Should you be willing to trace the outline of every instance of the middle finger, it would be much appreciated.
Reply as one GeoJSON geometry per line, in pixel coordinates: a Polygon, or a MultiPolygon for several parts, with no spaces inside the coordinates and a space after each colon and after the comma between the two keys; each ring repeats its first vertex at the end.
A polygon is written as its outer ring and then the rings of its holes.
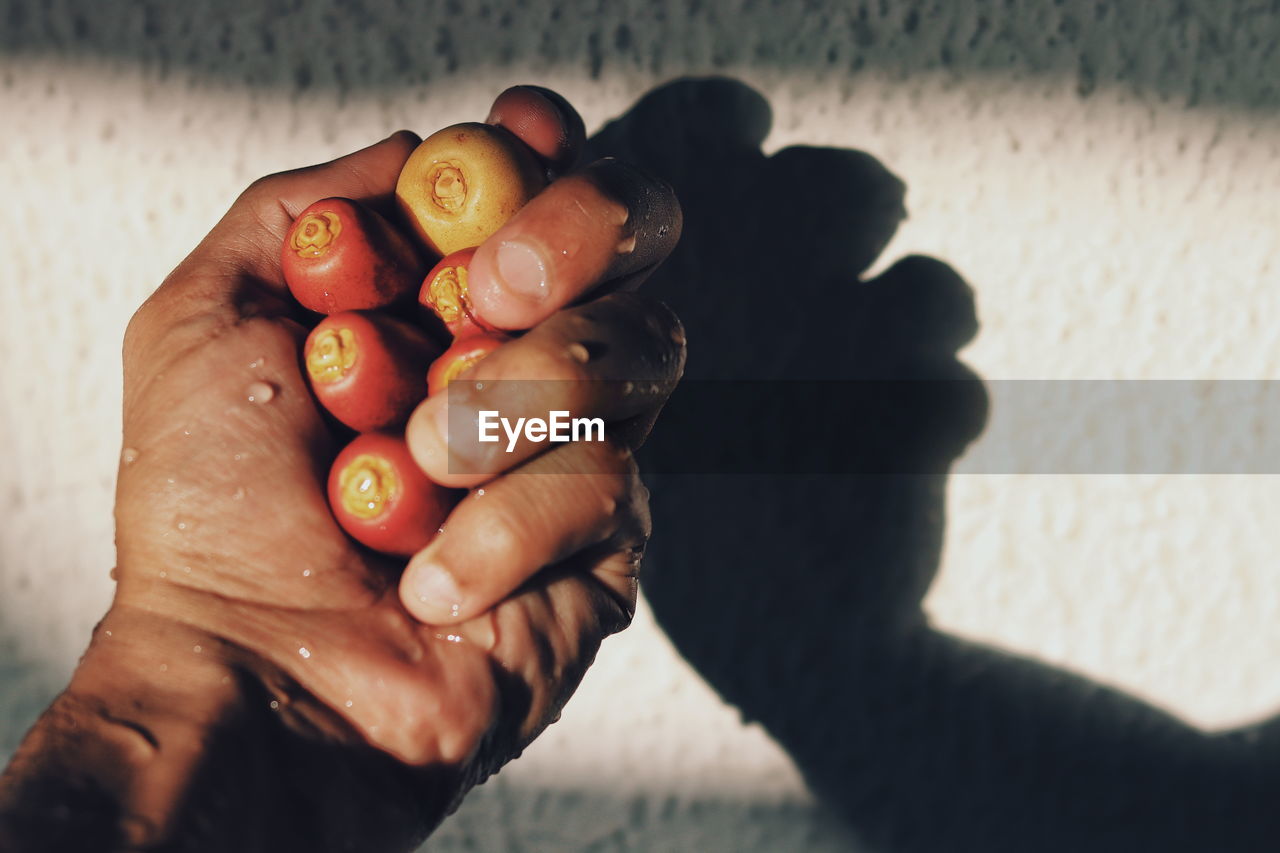
{"type": "MultiPolygon", "coordinates": [[[[552,437],[532,435],[520,427],[534,417],[548,422],[552,412],[563,412],[566,419],[587,418],[613,423],[660,408],[684,370],[684,334],[677,318],[662,304],[630,294],[614,294],[588,304],[560,312],[519,339],[503,345],[453,382],[447,392],[431,396],[415,410],[406,428],[406,440],[415,459],[430,479],[450,487],[473,487],[545,450],[552,437]],[[481,412],[486,412],[487,439],[481,440],[481,412]]],[[[598,440],[589,429],[587,440],[598,440]]]]}

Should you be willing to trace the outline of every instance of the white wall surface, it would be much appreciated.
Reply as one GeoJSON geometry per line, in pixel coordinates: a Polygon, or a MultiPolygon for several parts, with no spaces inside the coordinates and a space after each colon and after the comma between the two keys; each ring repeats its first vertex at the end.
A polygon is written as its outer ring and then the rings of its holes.
{"type": "MultiPolygon", "coordinates": [[[[718,73],[755,88],[774,111],[765,151],[801,144],[865,150],[905,183],[908,215],[870,274],[913,252],[943,260],[973,288],[980,330],[959,356],[982,379],[1280,379],[1280,56],[1274,51],[1277,12],[1247,2],[1162,3],[850,3],[847,8],[755,3],[513,4],[370,5],[366,18],[345,3],[296,12],[290,3],[108,6],[0,1],[0,251],[0,509],[0,754],[7,753],[66,676],[111,594],[111,499],[120,441],[119,345],[129,315],[253,177],[342,154],[403,126],[422,131],[483,116],[493,94],[513,82],[537,82],[565,93],[595,130],[656,85],[684,74],[718,73]]],[[[1280,710],[1280,569],[1280,483],[1268,476],[1157,475],[960,475],[947,481],[945,542],[924,610],[937,631],[980,641],[1122,690],[1208,732],[1264,720],[1280,710]]],[[[717,697],[642,610],[630,631],[610,640],[564,717],[526,755],[476,792],[428,848],[442,850],[839,850],[855,843],[837,819],[816,806],[785,750],[717,697]]]]}

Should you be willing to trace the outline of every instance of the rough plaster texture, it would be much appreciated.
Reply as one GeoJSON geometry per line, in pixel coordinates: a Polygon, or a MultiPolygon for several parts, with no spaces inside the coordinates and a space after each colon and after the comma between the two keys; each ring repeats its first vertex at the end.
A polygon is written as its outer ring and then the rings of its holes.
{"type": "MultiPolygon", "coordinates": [[[[561,89],[597,129],[658,84],[680,75],[716,73],[752,86],[773,110],[766,152],[797,144],[866,151],[905,184],[908,215],[868,275],[913,252],[942,260],[972,288],[979,328],[959,357],[981,378],[1276,378],[1280,370],[1278,243],[1280,228],[1280,10],[1265,2],[1108,2],[600,3],[553,2],[113,4],[0,2],[0,248],[0,440],[8,454],[0,479],[0,753],[7,753],[68,673],[110,594],[111,496],[119,449],[119,343],[129,314],[254,176],[343,153],[404,125],[422,130],[482,115],[492,94],[513,81],[535,81],[561,89]]],[[[1265,476],[1000,476],[964,473],[941,486],[946,523],[924,604],[929,625],[1119,689],[1207,732],[1265,720],[1280,707],[1277,481],[1265,476]]],[[[718,697],[666,638],[645,606],[631,631],[611,640],[564,717],[521,759],[475,793],[428,848],[442,850],[922,850],[920,816],[887,794],[870,822],[851,831],[814,801],[786,750],[718,697]]],[[[1007,730],[948,727],[945,706],[932,727],[902,737],[948,749],[1000,752],[1007,730]]],[[[1107,844],[1163,838],[1156,815],[1120,815],[1107,844]]],[[[809,536],[788,541],[795,565],[829,558],[833,550],[809,536]]],[[[1036,704],[1001,708],[1012,730],[1037,732],[1036,704]]],[[[1070,795],[1044,798],[1049,821],[1076,822],[1070,795]]],[[[687,528],[656,551],[654,571],[678,562],[687,528]]],[[[1063,770],[1048,765],[1020,783],[1051,794],[1063,770]]],[[[805,197],[804,184],[760,187],[783,207],[805,197]]],[[[712,365],[752,357],[730,334],[712,365]]],[[[841,337],[838,315],[805,318],[821,333],[841,337]]],[[[982,849],[970,824],[957,823],[957,849],[982,849]]],[[[750,524],[789,536],[785,512],[750,524]]],[[[1118,712],[1115,743],[1142,737],[1118,712]]],[[[710,678],[730,698],[768,685],[726,686],[710,678]]],[[[1049,669],[1040,666],[1015,677],[1030,684],[1049,669]]],[[[773,645],[792,642],[761,624],[773,645]]]]}

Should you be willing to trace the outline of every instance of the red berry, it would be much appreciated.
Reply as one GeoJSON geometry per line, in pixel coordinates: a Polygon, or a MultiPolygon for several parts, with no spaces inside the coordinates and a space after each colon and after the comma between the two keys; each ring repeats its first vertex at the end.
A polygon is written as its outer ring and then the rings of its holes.
{"type": "Polygon", "coordinates": [[[385,433],[368,433],[359,436],[340,452],[331,469],[328,484],[329,501],[336,520],[347,533],[361,543],[377,551],[403,557],[411,556],[430,542],[463,492],[446,488],[429,480],[413,459],[403,439],[385,433]]]}
{"type": "Polygon", "coordinates": [[[351,199],[328,198],[316,202],[304,210],[294,222],[284,241],[281,258],[284,279],[296,299],[305,307],[313,311],[329,314],[347,310],[366,309],[386,306],[413,292],[421,281],[424,264],[412,244],[378,213],[351,199]]]}
{"type": "Polygon", "coordinates": [[[427,392],[422,374],[441,352],[441,347],[419,329],[404,321],[373,311],[350,311],[329,315],[313,329],[304,345],[304,365],[313,390],[320,403],[341,422],[358,431],[369,431],[401,425],[427,392]]]}
{"type": "Polygon", "coordinates": [[[428,394],[432,395],[443,392],[451,381],[486,357],[509,339],[505,336],[493,334],[480,334],[458,339],[441,355],[432,363],[427,375],[428,394]]]}

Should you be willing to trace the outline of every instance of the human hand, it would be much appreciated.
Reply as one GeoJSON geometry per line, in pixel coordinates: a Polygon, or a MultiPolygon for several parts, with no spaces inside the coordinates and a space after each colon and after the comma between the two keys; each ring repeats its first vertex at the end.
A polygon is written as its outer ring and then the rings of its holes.
{"type": "MultiPolygon", "coordinates": [[[[481,319],[507,329],[532,329],[471,370],[475,378],[608,380],[549,384],[572,398],[513,400],[519,407],[566,408],[620,425],[614,442],[565,444],[537,455],[529,446],[471,476],[452,475],[435,419],[445,401],[433,397],[414,414],[406,438],[428,474],[446,483],[476,489],[449,515],[443,532],[398,579],[402,565],[359,548],[339,530],[325,501],[323,485],[336,439],[317,409],[299,367],[298,349],[306,333],[281,279],[278,249],[294,215],[320,197],[347,195],[388,211],[397,174],[419,139],[405,132],[330,163],[257,181],[134,316],[125,339],[124,446],[117,496],[118,593],[67,693],[115,722],[123,720],[160,745],[222,720],[221,708],[270,714],[292,738],[378,752],[397,766],[431,772],[435,802],[422,804],[421,826],[431,826],[468,786],[497,769],[557,715],[605,636],[628,623],[636,597],[635,575],[648,528],[646,496],[630,456],[683,369],[683,333],[667,309],[621,292],[582,302],[589,290],[632,287],[669,252],[679,234],[680,210],[668,188],[621,164],[604,161],[556,181],[481,248],[472,266],[472,293],[481,319]],[[525,259],[525,291],[516,289],[505,246],[525,259]],[[623,379],[645,386],[644,394],[618,394],[623,379]],[[144,697],[168,696],[164,708],[144,697]]],[[[557,97],[521,87],[499,96],[489,120],[513,130],[555,173],[574,161],[583,140],[581,119],[557,97]]],[[[178,805],[153,791],[147,803],[130,807],[147,837],[165,837],[178,805]]],[[[323,780],[315,779],[311,796],[324,797],[323,780]]]]}

